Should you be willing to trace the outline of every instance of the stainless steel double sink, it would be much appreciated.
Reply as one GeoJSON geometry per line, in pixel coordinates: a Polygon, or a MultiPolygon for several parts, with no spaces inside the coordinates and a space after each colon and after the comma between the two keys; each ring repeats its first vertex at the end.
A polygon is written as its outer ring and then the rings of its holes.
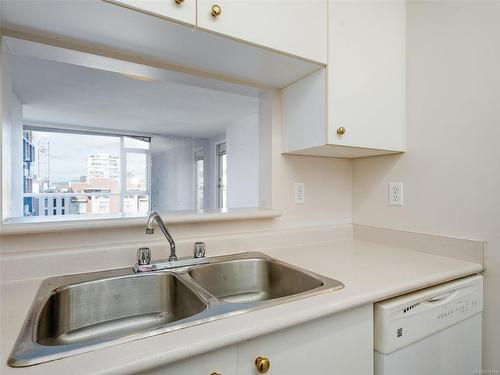
{"type": "Polygon", "coordinates": [[[210,258],[203,264],[162,271],[135,273],[131,268],[50,278],[43,282],[37,294],[8,362],[10,366],[17,367],[29,366],[58,359],[112,345],[173,331],[234,315],[342,288],[341,282],[293,266],[257,252],[251,252],[210,258]]]}

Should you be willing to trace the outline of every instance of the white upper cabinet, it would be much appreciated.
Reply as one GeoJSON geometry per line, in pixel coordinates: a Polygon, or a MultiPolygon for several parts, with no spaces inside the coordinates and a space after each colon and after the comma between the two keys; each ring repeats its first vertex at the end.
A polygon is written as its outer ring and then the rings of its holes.
{"type": "Polygon", "coordinates": [[[240,41],[259,46],[321,64],[327,64],[328,7],[327,0],[215,0],[103,0],[105,1],[153,15],[173,20],[193,26],[240,41]]]}
{"type": "Polygon", "coordinates": [[[260,1],[250,0],[198,0],[197,7],[197,27],[233,38],[324,64],[327,62],[327,40],[328,6],[326,0],[264,0],[260,1]]]}
{"type": "Polygon", "coordinates": [[[157,16],[166,18],[194,26],[196,23],[196,0],[107,0],[110,2],[157,16]]]}
{"type": "Polygon", "coordinates": [[[328,86],[328,143],[358,147],[402,151],[404,147],[404,134],[405,46],[405,9],[403,1],[333,1],[330,5],[329,13],[330,21],[330,42],[332,47],[329,51],[328,86]],[[338,135],[336,130],[342,127],[346,130],[343,135],[338,135]]]}
{"type": "Polygon", "coordinates": [[[400,152],[405,151],[405,2],[401,1],[329,1],[329,31],[328,67],[310,75],[290,85],[283,90],[283,153],[352,158],[400,152]],[[326,111],[318,110],[326,102],[326,111]]]}

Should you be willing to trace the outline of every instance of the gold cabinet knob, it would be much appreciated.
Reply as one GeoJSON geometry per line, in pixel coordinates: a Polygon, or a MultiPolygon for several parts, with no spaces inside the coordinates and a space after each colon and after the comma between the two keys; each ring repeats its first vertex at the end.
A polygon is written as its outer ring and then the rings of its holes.
{"type": "Polygon", "coordinates": [[[185,0],[174,0],[177,5],[182,5],[184,1],[185,0]]]}
{"type": "Polygon", "coordinates": [[[218,17],[222,12],[220,5],[214,4],[211,9],[211,15],[214,17],[218,17]]]}
{"type": "Polygon", "coordinates": [[[270,366],[270,362],[268,358],[259,356],[259,357],[256,358],[255,363],[256,368],[258,373],[262,374],[267,372],[269,370],[270,366]]]}
{"type": "Polygon", "coordinates": [[[341,136],[345,134],[346,130],[344,127],[339,127],[336,132],[337,132],[337,135],[341,136]]]}
{"type": "Polygon", "coordinates": [[[217,372],[213,372],[209,375],[223,375],[217,372]]]}

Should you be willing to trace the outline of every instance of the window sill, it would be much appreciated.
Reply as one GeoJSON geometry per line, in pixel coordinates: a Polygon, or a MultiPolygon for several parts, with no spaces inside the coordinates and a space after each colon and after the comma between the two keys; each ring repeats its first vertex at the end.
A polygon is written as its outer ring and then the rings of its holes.
{"type": "MultiPolygon", "coordinates": [[[[118,214],[116,215],[87,217],[83,218],[79,215],[66,215],[63,221],[60,217],[31,217],[15,218],[9,219],[2,223],[0,227],[0,234],[4,235],[34,233],[55,232],[63,230],[77,230],[111,228],[138,226],[145,226],[147,215],[136,215],[118,214]]],[[[166,220],[166,224],[175,224],[240,220],[274,218],[282,215],[279,211],[270,209],[254,208],[246,208],[244,209],[237,209],[206,211],[184,211],[170,212],[162,215],[166,220]]]]}

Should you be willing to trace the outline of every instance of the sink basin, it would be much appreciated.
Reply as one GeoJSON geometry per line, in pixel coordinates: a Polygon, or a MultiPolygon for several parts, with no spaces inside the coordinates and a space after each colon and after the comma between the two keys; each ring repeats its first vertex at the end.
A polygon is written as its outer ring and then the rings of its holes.
{"type": "Polygon", "coordinates": [[[66,357],[116,344],[140,339],[189,327],[310,296],[343,288],[341,282],[290,265],[258,252],[252,252],[205,259],[207,263],[152,272],[136,273],[130,268],[49,278],[43,282],[36,296],[8,362],[11,367],[29,366],[66,357]]]}
{"type": "Polygon", "coordinates": [[[135,277],[127,277],[104,279],[82,283],[57,289],[48,299],[41,310],[38,320],[36,335],[36,342],[43,345],[63,345],[101,338],[109,338],[125,336],[134,333],[155,328],[190,317],[201,312],[207,308],[207,304],[173,274],[164,273],[135,277]]]}
{"type": "Polygon", "coordinates": [[[231,260],[199,266],[189,271],[189,276],[199,285],[211,294],[219,299],[229,303],[244,303],[271,300],[303,293],[320,287],[325,284],[318,278],[292,267],[268,258],[245,259],[231,260]]]}

